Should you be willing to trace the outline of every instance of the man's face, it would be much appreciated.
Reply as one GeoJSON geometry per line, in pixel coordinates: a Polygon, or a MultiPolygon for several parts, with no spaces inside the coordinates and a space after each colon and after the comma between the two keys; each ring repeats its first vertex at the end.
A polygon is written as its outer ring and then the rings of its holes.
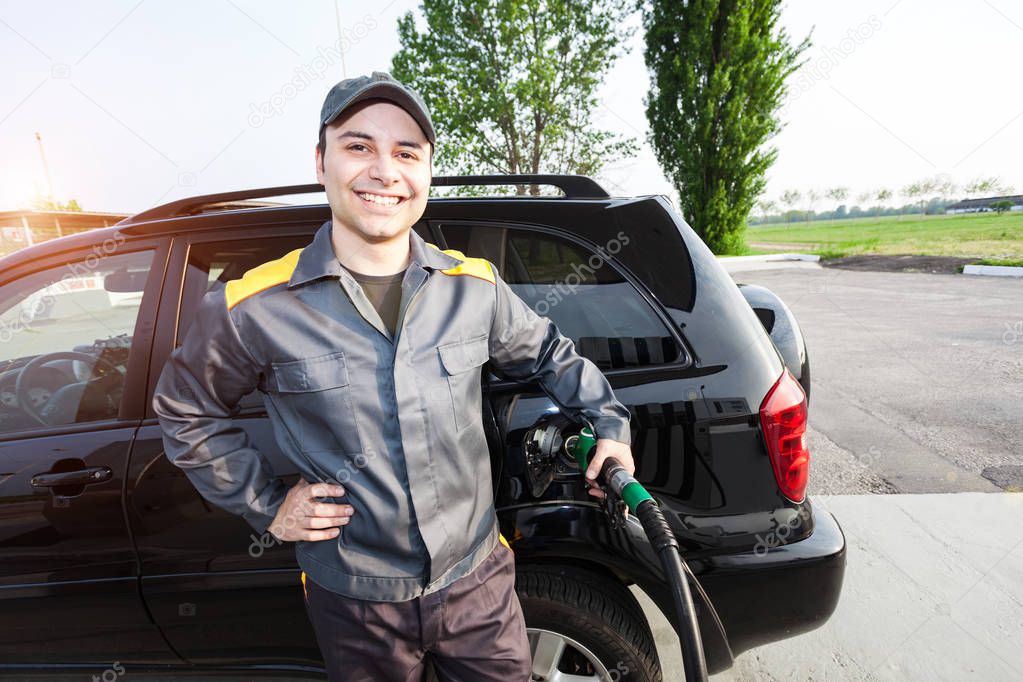
{"type": "Polygon", "coordinates": [[[421,218],[426,206],[432,175],[430,143],[413,117],[400,107],[387,101],[369,100],[354,106],[325,129],[325,154],[316,149],[317,179],[325,188],[336,226],[353,232],[368,242],[382,242],[404,235],[421,218]]]}

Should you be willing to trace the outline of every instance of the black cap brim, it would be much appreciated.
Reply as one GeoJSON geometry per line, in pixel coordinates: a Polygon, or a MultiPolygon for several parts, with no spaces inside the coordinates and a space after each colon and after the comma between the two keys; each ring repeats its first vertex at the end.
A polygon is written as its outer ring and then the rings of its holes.
{"type": "Polygon", "coordinates": [[[339,118],[347,109],[360,102],[371,99],[384,99],[392,102],[407,111],[416,121],[431,144],[435,146],[435,132],[429,117],[425,112],[421,105],[400,88],[385,82],[376,82],[368,85],[337,106],[328,116],[321,121],[320,130],[339,118]]]}

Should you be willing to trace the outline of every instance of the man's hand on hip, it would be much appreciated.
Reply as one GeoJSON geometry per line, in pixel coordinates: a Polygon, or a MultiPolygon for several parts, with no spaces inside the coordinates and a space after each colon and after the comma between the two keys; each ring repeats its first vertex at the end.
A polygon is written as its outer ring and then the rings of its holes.
{"type": "Polygon", "coordinates": [[[596,479],[602,468],[604,461],[607,457],[615,457],[630,474],[634,474],[635,466],[630,445],[613,439],[604,438],[597,440],[593,455],[585,474],[587,486],[591,486],[587,493],[601,500],[605,497],[605,493],[597,486],[596,479]]]}
{"type": "Polygon", "coordinates": [[[324,497],[337,497],[346,494],[341,485],[321,483],[311,484],[301,478],[298,483],[289,490],[274,519],[268,529],[275,537],[283,541],[319,541],[337,537],[341,531],[341,526],[346,525],[354,511],[351,505],[320,502],[315,498],[324,497]]]}

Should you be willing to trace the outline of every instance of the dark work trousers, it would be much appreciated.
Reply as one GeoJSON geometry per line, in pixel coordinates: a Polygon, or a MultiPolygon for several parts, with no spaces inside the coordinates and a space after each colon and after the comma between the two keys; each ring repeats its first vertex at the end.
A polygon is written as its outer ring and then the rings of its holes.
{"type": "Polygon", "coordinates": [[[306,577],[306,607],[327,669],[329,682],[422,682],[426,673],[426,658],[430,659],[439,679],[445,682],[527,682],[530,678],[531,659],[522,610],[514,588],[515,576],[514,553],[499,541],[493,552],[472,572],[441,590],[403,602],[383,602],[354,599],[328,590],[306,577]]]}

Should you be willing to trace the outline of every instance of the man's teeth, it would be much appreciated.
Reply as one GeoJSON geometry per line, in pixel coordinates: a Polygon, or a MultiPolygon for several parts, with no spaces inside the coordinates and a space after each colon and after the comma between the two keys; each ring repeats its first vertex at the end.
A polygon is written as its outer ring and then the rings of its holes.
{"type": "Polygon", "coordinates": [[[365,193],[360,193],[359,196],[365,200],[382,205],[389,206],[396,205],[401,200],[397,197],[383,197],[383,196],[365,193]]]}

